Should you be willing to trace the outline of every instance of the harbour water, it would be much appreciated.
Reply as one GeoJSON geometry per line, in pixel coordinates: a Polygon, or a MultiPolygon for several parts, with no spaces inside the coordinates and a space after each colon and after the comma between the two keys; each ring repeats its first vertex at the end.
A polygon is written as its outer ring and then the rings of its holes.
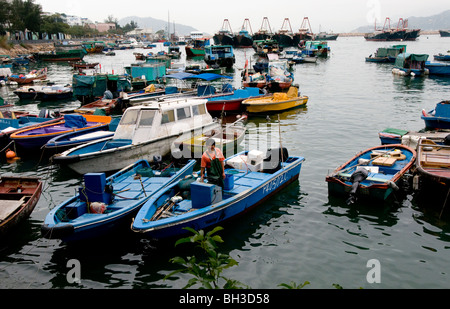
{"type": "MultiPolygon", "coordinates": [[[[392,64],[365,63],[365,58],[388,43],[365,41],[363,37],[341,37],[329,42],[331,53],[329,59],[321,59],[315,64],[299,64],[294,67],[295,83],[299,84],[301,93],[310,97],[306,107],[279,114],[281,129],[277,127],[278,115],[250,117],[248,121],[249,134],[257,133],[261,142],[268,138],[286,147],[291,154],[305,157],[299,180],[254,210],[225,225],[220,235],[226,240],[219,248],[238,261],[239,265],[226,270],[223,274],[255,289],[278,289],[281,283],[310,281],[306,288],[333,289],[333,283],[347,289],[382,289],[448,288],[450,284],[448,265],[450,258],[450,208],[439,218],[440,206],[426,200],[420,202],[412,192],[388,205],[362,203],[347,207],[344,199],[329,196],[325,176],[359,151],[380,144],[378,132],[388,127],[410,130],[422,130],[425,123],[420,119],[421,109],[430,110],[441,100],[447,100],[450,93],[450,78],[433,77],[411,78],[392,76],[392,64]],[[379,262],[379,283],[368,280],[374,259],[379,262]]],[[[0,174],[15,173],[40,176],[44,182],[44,191],[31,217],[17,231],[0,244],[0,288],[21,288],[40,289],[63,288],[171,289],[184,287],[191,276],[180,274],[164,281],[165,276],[178,267],[168,261],[175,255],[194,255],[193,247],[186,244],[175,248],[173,243],[152,243],[128,231],[97,241],[80,245],[68,245],[57,240],[41,238],[40,228],[48,211],[74,195],[83,177],[51,164],[38,154],[34,157],[0,165],[0,174]],[[69,283],[67,275],[70,270],[69,260],[78,260],[81,266],[80,283],[69,283]]],[[[450,38],[431,35],[419,37],[415,42],[405,42],[408,52],[432,55],[449,50],[450,38]]],[[[135,62],[132,50],[117,51],[114,57],[86,55],[85,62],[100,62],[104,71],[122,73],[124,66],[135,62]]],[[[8,87],[1,87],[0,95],[24,110],[55,109],[69,106],[78,107],[79,101],[44,103],[21,103],[8,87]]],[[[48,64],[49,80],[59,83],[71,83],[71,66],[62,64],[48,64]]],[[[237,49],[233,85],[240,88],[240,75],[246,59],[252,59],[253,49],[237,49]]],[[[256,143],[247,139],[246,143],[256,143]]]]}

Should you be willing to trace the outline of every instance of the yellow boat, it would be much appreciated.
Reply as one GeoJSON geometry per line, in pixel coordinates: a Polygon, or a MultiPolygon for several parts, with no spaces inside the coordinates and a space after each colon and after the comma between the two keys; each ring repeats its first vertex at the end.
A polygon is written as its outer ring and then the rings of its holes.
{"type": "Polygon", "coordinates": [[[277,92],[272,95],[258,98],[253,98],[242,101],[242,105],[246,107],[247,112],[252,113],[275,112],[283,111],[294,108],[301,107],[305,106],[308,100],[308,96],[301,96],[298,92],[298,88],[293,86],[289,88],[288,93],[282,92],[277,92]]]}

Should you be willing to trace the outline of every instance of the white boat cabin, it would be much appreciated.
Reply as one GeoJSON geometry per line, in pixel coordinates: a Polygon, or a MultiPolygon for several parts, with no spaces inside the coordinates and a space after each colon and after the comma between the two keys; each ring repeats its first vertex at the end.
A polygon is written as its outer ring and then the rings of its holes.
{"type": "Polygon", "coordinates": [[[131,143],[135,145],[141,143],[160,138],[166,138],[170,136],[177,136],[184,133],[217,125],[210,114],[207,112],[206,103],[206,99],[190,99],[177,100],[160,102],[154,102],[153,104],[130,107],[124,113],[114,135],[113,140],[131,140],[131,143]]]}

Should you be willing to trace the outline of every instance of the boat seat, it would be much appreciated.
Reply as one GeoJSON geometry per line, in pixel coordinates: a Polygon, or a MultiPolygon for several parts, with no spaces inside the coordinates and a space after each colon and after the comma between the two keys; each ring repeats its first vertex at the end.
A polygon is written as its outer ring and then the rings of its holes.
{"type": "Polygon", "coordinates": [[[20,200],[0,200],[0,206],[1,204],[0,211],[0,221],[4,220],[20,207],[24,202],[24,197],[20,200]]]}

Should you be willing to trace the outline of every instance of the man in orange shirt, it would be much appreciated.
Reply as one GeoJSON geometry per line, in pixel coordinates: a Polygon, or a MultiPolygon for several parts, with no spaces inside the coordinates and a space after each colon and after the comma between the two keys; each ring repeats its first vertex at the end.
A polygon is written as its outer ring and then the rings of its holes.
{"type": "Polygon", "coordinates": [[[201,160],[201,182],[203,182],[206,168],[206,172],[208,183],[211,183],[224,187],[224,181],[225,177],[224,162],[225,159],[220,149],[215,149],[215,140],[211,138],[206,141],[207,150],[203,154],[201,160]]]}

